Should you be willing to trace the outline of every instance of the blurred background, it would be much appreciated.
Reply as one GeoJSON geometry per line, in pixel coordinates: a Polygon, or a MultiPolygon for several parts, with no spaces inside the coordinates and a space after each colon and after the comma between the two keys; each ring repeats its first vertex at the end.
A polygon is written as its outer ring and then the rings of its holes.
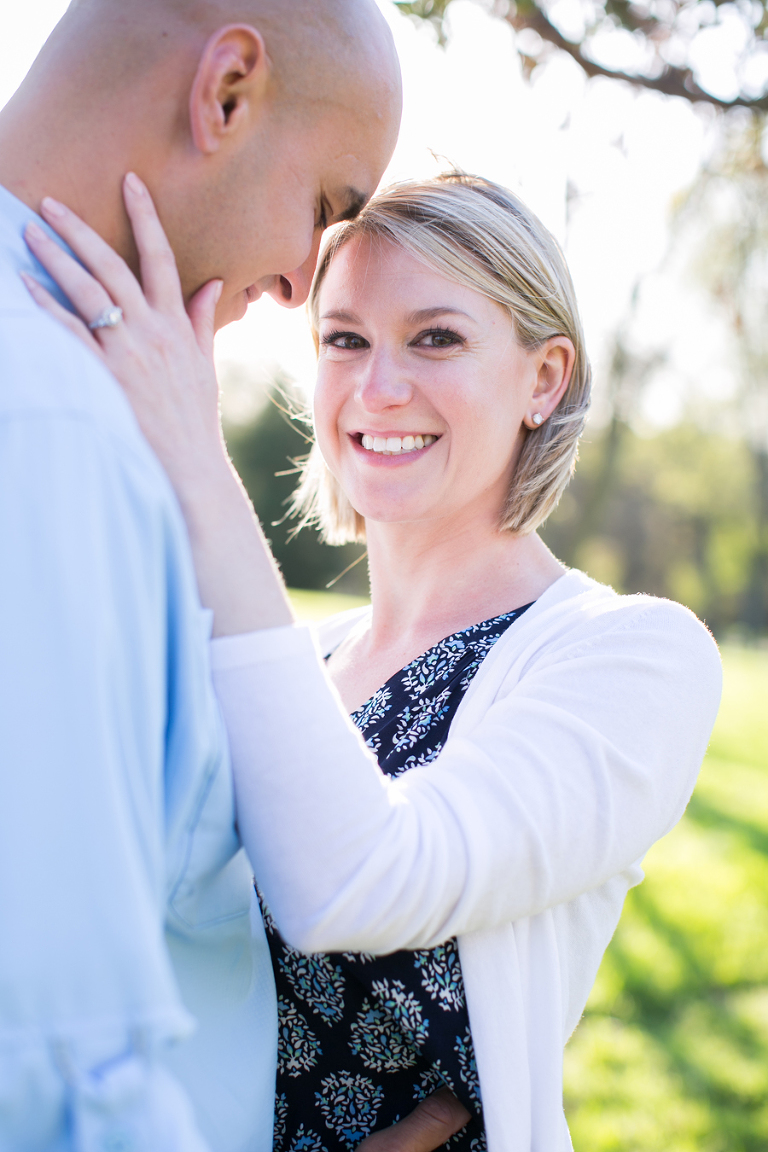
{"type": "MultiPolygon", "coordinates": [[[[384,181],[431,174],[450,163],[505,183],[522,196],[560,240],[575,278],[596,378],[595,399],[575,479],[542,534],[559,557],[624,592],[647,592],[680,600],[705,619],[721,644],[725,669],[724,703],[697,791],[682,823],[646,858],[647,881],[631,894],[585,1015],[566,1051],[566,1102],[576,1152],[760,1152],[768,1148],[768,332],[768,11],[765,0],[541,0],[380,0],[397,42],[404,73],[405,109],[400,143],[384,181]]],[[[303,617],[317,618],[367,597],[365,562],[341,575],[363,550],[325,547],[307,530],[291,541],[284,503],[295,481],[295,462],[307,451],[306,426],[293,414],[310,403],[315,358],[302,310],[290,313],[264,299],[216,339],[228,441],[303,617]]],[[[0,0],[0,106],[9,98],[66,4],[61,0],[22,5],[0,0]]]]}

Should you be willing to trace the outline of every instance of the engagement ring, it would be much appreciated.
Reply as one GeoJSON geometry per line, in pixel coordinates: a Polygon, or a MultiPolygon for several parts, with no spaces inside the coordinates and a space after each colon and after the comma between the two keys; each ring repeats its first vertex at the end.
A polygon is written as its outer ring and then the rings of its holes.
{"type": "Polygon", "coordinates": [[[94,320],[88,324],[88,328],[93,331],[104,328],[114,328],[119,324],[123,316],[123,309],[116,305],[106,309],[94,320]]]}

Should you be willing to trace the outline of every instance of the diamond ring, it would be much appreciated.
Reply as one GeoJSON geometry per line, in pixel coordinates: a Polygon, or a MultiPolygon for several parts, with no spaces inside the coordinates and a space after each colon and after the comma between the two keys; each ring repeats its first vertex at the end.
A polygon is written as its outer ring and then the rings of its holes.
{"type": "Polygon", "coordinates": [[[88,324],[88,328],[92,331],[104,328],[114,328],[119,324],[123,316],[123,310],[118,306],[112,306],[107,308],[94,320],[88,324]]]}

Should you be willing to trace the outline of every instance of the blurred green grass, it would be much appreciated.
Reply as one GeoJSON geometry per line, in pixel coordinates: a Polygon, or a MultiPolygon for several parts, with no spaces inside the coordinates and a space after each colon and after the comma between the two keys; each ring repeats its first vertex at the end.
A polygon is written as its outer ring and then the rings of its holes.
{"type": "Polygon", "coordinates": [[[768,1145],[768,706],[768,651],[725,645],[722,651],[725,675],[722,707],[694,797],[681,823],[649,852],[645,862],[646,882],[629,894],[620,926],[607,952],[584,1017],[566,1049],[565,1095],[575,1152],[764,1152],[768,1145]]]}
{"type": "MultiPolygon", "coordinates": [[[[768,1147],[768,651],[726,644],[722,650],[725,676],[722,706],[693,800],[678,827],[650,851],[645,861],[646,881],[629,894],[621,923],[607,952],[582,1021],[566,1049],[564,1099],[576,1152],[764,1152],[768,1147]]],[[[365,600],[322,593],[291,594],[302,617],[315,619],[365,600]]]]}
{"type": "Polygon", "coordinates": [[[351,595],[329,591],[321,591],[301,589],[289,589],[288,594],[297,617],[303,622],[317,622],[331,615],[352,608],[361,606],[369,602],[367,597],[351,595]]]}

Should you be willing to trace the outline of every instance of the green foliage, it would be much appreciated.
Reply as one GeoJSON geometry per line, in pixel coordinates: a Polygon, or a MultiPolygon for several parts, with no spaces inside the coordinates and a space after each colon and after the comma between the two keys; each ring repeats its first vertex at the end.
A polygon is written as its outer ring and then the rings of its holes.
{"type": "Polygon", "coordinates": [[[737,428],[751,452],[753,471],[754,537],[748,562],[748,585],[744,595],[745,621],[754,630],[768,629],[768,396],[765,388],[768,377],[768,343],[765,320],[768,298],[768,173],[764,158],[765,117],[752,116],[747,123],[732,121],[721,135],[720,145],[676,213],[675,244],[688,243],[697,254],[690,264],[695,284],[706,292],[722,318],[726,320],[730,339],[729,356],[737,388],[721,417],[737,428]]]}
{"type": "Polygon", "coordinates": [[[433,27],[441,44],[445,44],[445,15],[450,0],[393,0],[398,8],[405,14],[413,18],[430,23],[433,27]]]}
{"type": "Polygon", "coordinates": [[[624,592],[642,592],[669,597],[687,604],[718,633],[745,622],[745,601],[756,528],[753,457],[744,442],[683,424],[649,437],[639,435],[620,422],[596,434],[587,432],[575,478],[542,534],[558,556],[624,592]],[[611,453],[609,469],[605,465],[607,452],[611,453]]]}
{"type": "Polygon", "coordinates": [[[768,1146],[768,765],[768,652],[728,646],[723,650],[725,677],[723,705],[695,795],[681,824],[647,854],[645,882],[629,894],[622,920],[606,955],[583,1020],[566,1049],[566,1107],[576,1152],[760,1152],[768,1146]]]}
{"type": "MultiPolygon", "coordinates": [[[[300,418],[291,418],[287,410],[290,403],[277,389],[252,423],[227,428],[227,443],[234,463],[252,500],[287,583],[296,588],[322,589],[362,555],[364,549],[356,545],[333,547],[322,544],[314,530],[306,528],[291,540],[292,521],[287,518],[287,503],[298,479],[295,461],[307,454],[308,446],[306,426],[300,418]]],[[[336,590],[360,594],[367,594],[367,568],[363,561],[337,582],[336,590]]]]}

